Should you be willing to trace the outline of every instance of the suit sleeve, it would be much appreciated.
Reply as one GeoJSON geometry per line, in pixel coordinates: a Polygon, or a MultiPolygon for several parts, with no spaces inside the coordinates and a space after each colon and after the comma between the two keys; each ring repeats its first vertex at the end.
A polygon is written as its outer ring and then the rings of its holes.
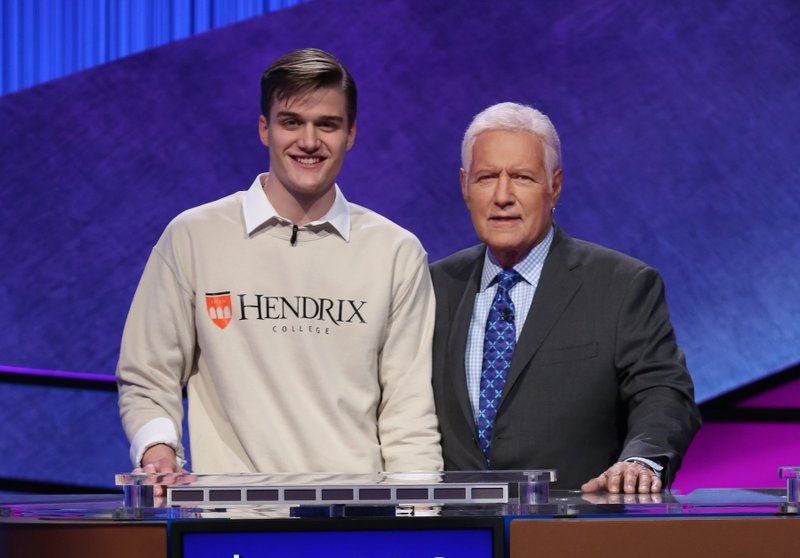
{"type": "Polygon", "coordinates": [[[631,279],[624,296],[617,323],[615,354],[616,365],[620,375],[620,396],[627,409],[627,432],[620,460],[636,456],[645,457],[664,464],[664,483],[669,486],[693,437],[700,425],[700,414],[694,400],[693,382],[687,369],[684,354],[678,346],[670,320],[662,278],[653,268],[645,267],[637,271],[631,279]]]}

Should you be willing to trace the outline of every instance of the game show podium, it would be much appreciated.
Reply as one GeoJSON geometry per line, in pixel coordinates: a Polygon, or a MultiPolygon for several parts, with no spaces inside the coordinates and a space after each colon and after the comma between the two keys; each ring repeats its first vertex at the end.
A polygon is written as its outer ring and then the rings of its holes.
{"type": "Polygon", "coordinates": [[[548,489],[554,471],[424,474],[317,475],[118,475],[124,495],[0,497],[0,556],[25,557],[55,556],[69,558],[168,556],[174,558],[297,556],[400,557],[434,556],[472,558],[639,555],[648,557],[781,556],[797,555],[800,548],[798,468],[786,466],[778,474],[787,481],[787,489],[705,489],[686,494],[632,495],[592,494],[548,489]],[[166,486],[165,498],[154,498],[152,484],[166,486]]]}

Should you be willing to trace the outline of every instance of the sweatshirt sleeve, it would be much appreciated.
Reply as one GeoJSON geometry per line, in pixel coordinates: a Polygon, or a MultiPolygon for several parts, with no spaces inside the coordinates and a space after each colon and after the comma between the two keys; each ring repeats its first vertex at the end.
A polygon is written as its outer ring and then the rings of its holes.
{"type": "Polygon", "coordinates": [[[185,272],[188,267],[180,265],[176,239],[180,238],[172,223],[167,229],[150,256],[133,299],[124,329],[116,374],[119,394],[119,406],[123,427],[131,444],[131,458],[134,466],[138,466],[141,454],[147,446],[161,442],[168,442],[168,420],[174,429],[173,441],[179,463],[184,460],[184,452],[181,443],[181,427],[183,415],[182,386],[191,374],[194,365],[196,340],[194,294],[185,272]],[[158,439],[148,439],[153,424],[160,424],[158,439]]]}
{"type": "Polygon", "coordinates": [[[382,395],[378,413],[378,427],[383,458],[386,471],[440,471],[443,467],[438,426],[434,405],[431,380],[431,360],[432,340],[435,312],[435,301],[425,253],[415,238],[413,244],[409,242],[401,246],[395,261],[395,283],[385,337],[379,356],[378,369],[382,395]]]}

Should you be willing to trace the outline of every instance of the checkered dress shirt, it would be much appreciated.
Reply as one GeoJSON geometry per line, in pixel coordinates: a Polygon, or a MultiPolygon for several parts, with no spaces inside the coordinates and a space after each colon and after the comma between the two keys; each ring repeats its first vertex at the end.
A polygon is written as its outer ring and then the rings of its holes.
{"type": "MultiPolygon", "coordinates": [[[[491,305],[497,290],[497,283],[491,283],[502,269],[487,248],[479,289],[475,301],[468,336],[465,357],[467,387],[476,424],[479,405],[484,339],[486,323],[491,305]]],[[[513,268],[524,278],[511,289],[509,293],[515,308],[515,324],[517,341],[523,327],[534,296],[545,260],[554,236],[554,230],[552,226],[546,237],[536,246],[513,268]]]]}

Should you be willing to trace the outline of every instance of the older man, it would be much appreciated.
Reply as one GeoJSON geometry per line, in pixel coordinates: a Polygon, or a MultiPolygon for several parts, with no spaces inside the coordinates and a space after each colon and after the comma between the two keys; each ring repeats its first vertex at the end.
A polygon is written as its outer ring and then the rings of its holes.
{"type": "Polygon", "coordinates": [[[446,469],[557,469],[559,487],[646,493],[657,492],[669,485],[701,420],[693,398],[693,385],[671,325],[662,280],[654,268],[623,254],[572,238],[554,224],[552,216],[562,190],[559,137],[548,117],[529,106],[503,102],[478,114],[468,128],[462,144],[461,190],[482,244],[459,252],[431,266],[437,305],[434,341],[434,388],[446,469]]]}

